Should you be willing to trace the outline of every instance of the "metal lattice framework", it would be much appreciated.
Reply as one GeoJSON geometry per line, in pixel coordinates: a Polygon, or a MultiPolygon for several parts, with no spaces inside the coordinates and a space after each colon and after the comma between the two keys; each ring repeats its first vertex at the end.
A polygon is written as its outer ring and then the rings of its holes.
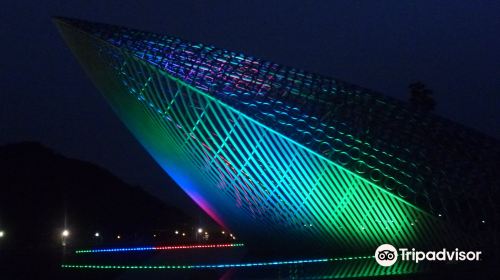
{"type": "Polygon", "coordinates": [[[482,230],[481,220],[494,225],[498,219],[498,191],[497,166],[500,152],[497,141],[430,114],[413,111],[404,104],[359,87],[329,78],[206,45],[186,42],[176,38],[119,27],[59,18],[58,24],[64,37],[90,76],[123,121],[160,165],[198,205],[220,224],[254,240],[288,244],[292,240],[301,240],[301,245],[335,249],[341,252],[370,252],[382,243],[417,246],[434,246],[462,241],[461,232],[482,230]]]}

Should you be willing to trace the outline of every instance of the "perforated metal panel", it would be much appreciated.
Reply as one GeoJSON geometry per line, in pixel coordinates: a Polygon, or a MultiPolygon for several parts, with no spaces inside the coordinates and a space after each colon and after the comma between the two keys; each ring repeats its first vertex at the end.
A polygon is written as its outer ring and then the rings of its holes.
{"type": "Polygon", "coordinates": [[[186,42],[176,38],[118,27],[72,20],[59,20],[63,34],[84,67],[123,121],[168,174],[216,221],[253,240],[262,240],[275,244],[299,240],[301,245],[332,249],[342,252],[362,251],[368,253],[382,243],[413,246],[435,246],[463,241],[462,232],[467,229],[480,230],[486,218],[491,224],[497,221],[498,178],[494,175],[499,156],[499,148],[496,141],[435,116],[410,110],[405,104],[344,82],[209,46],[186,42]],[[483,189],[476,191],[471,184],[480,176],[483,189]],[[472,207],[480,201],[482,207],[472,207]]]}

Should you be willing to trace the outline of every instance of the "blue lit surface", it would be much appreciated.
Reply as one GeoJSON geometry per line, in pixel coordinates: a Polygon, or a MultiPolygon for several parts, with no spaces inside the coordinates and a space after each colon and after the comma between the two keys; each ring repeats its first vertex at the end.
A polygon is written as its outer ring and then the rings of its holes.
{"type": "MultiPolygon", "coordinates": [[[[468,223],[460,213],[464,211],[471,217],[486,210],[493,203],[484,203],[485,207],[461,207],[479,201],[489,201],[487,194],[474,192],[474,196],[462,195],[470,191],[454,192],[465,182],[474,181],[483,174],[483,170],[474,166],[444,163],[466,162],[468,155],[456,157],[457,153],[447,153],[447,148],[457,134],[467,139],[469,132],[458,126],[431,115],[414,112],[399,102],[359,87],[330,78],[202,44],[189,43],[176,38],[119,27],[65,19],[59,23],[63,34],[89,75],[130,130],[159,164],[200,207],[221,225],[253,241],[262,239],[271,246],[294,244],[308,248],[330,250],[340,253],[367,253],[383,243],[404,246],[442,247],[446,244],[468,244],[468,240],[452,223],[478,226],[482,218],[477,217],[476,223],[468,223]]],[[[485,147],[492,147],[492,141],[473,135],[485,147]]],[[[455,150],[467,150],[466,141],[459,141],[455,150]]]]}

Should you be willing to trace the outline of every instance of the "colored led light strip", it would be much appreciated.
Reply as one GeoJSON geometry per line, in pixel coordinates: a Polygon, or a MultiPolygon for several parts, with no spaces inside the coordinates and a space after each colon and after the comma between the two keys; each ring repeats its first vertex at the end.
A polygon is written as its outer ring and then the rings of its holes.
{"type": "Polygon", "coordinates": [[[85,253],[90,253],[113,252],[118,252],[137,251],[141,251],[164,250],[169,250],[192,249],[216,248],[240,247],[242,247],[245,245],[242,243],[229,243],[227,244],[218,244],[196,245],[186,245],[164,246],[138,247],[124,248],[117,248],[95,249],[81,250],[77,250],[74,252],[78,254],[85,253]]]}
{"type": "Polygon", "coordinates": [[[254,267],[274,266],[283,265],[314,263],[321,263],[352,260],[361,260],[375,258],[372,256],[359,256],[355,257],[329,258],[299,260],[281,261],[259,262],[240,263],[218,264],[183,265],[90,265],[68,264],[62,264],[61,267],[64,268],[89,269],[206,269],[229,268],[254,267]]]}

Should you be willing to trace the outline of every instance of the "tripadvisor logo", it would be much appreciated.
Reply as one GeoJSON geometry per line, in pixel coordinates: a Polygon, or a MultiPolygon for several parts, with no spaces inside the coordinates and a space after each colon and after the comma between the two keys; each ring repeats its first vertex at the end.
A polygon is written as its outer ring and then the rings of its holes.
{"type": "Polygon", "coordinates": [[[397,251],[395,247],[389,244],[383,244],[378,247],[375,252],[375,259],[379,265],[384,266],[391,266],[397,261],[398,255],[397,251]]]}
{"type": "Polygon", "coordinates": [[[374,257],[377,263],[382,266],[392,266],[398,259],[398,255],[401,261],[411,261],[417,263],[424,261],[479,261],[480,259],[481,251],[462,251],[457,248],[450,251],[444,248],[444,249],[437,251],[419,251],[414,249],[400,248],[398,250],[393,246],[389,244],[383,244],[376,249],[374,257]]]}

